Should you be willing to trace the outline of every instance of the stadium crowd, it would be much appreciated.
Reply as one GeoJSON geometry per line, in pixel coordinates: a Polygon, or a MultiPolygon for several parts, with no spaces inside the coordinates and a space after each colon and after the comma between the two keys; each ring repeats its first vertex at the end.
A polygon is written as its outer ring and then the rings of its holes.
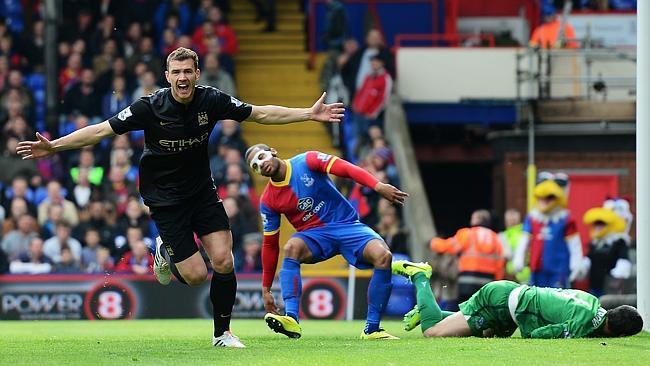
{"type": "MultiPolygon", "coordinates": [[[[151,273],[151,257],[147,254],[158,232],[137,192],[138,176],[137,162],[144,146],[143,132],[120,136],[91,148],[57,154],[51,159],[40,161],[22,160],[14,153],[17,142],[33,137],[36,131],[51,137],[58,137],[90,124],[98,123],[116,114],[136,99],[168,85],[163,77],[165,59],[170,50],[180,46],[190,47],[200,54],[204,71],[202,82],[236,96],[233,56],[238,48],[236,36],[220,6],[229,10],[228,1],[140,1],[127,12],[125,1],[86,1],[64,2],[58,44],[58,122],[46,123],[45,109],[44,40],[43,2],[6,2],[0,24],[0,127],[2,131],[0,162],[0,273],[151,273]]],[[[261,237],[258,233],[257,195],[252,186],[242,154],[246,147],[236,121],[223,121],[211,136],[211,168],[231,221],[238,271],[261,271],[259,256],[261,237]]]]}
{"type": "MultiPolygon", "coordinates": [[[[151,273],[151,258],[146,250],[152,248],[157,232],[138,193],[138,160],[145,144],[142,131],[114,137],[91,148],[62,152],[46,160],[22,160],[15,153],[17,142],[32,138],[37,131],[48,137],[56,138],[88,125],[98,123],[116,114],[138,98],[168,85],[163,76],[167,53],[179,46],[195,49],[200,56],[202,73],[201,82],[236,96],[234,55],[239,51],[235,32],[226,20],[229,2],[213,0],[191,1],[180,0],[140,1],[127,12],[125,1],[80,1],[63,2],[63,18],[58,37],[58,121],[46,121],[43,2],[7,1],[0,22],[0,159],[0,273],[151,273]]],[[[226,120],[218,124],[210,138],[210,163],[214,180],[229,217],[233,235],[236,270],[240,272],[260,272],[261,268],[258,211],[259,197],[253,186],[242,154],[247,147],[236,121],[226,120]]],[[[364,221],[380,233],[395,253],[406,253],[406,233],[400,222],[400,212],[374,192],[352,184],[347,191],[364,221]]],[[[381,124],[373,123],[367,135],[359,139],[353,152],[361,165],[385,182],[398,183],[394,160],[383,134],[381,124]]],[[[358,53],[350,75],[363,80],[369,71],[370,61],[358,53]]]]}

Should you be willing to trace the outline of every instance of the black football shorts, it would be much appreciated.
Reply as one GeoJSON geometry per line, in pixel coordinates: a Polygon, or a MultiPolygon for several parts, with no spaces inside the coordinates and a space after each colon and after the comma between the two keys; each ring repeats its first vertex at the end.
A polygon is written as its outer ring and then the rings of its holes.
{"type": "Polygon", "coordinates": [[[150,208],[150,213],[157,226],[161,239],[174,263],[180,262],[188,258],[198,251],[198,246],[194,239],[194,232],[199,237],[214,232],[230,229],[229,221],[221,200],[214,189],[209,189],[192,197],[182,204],[150,208]]]}

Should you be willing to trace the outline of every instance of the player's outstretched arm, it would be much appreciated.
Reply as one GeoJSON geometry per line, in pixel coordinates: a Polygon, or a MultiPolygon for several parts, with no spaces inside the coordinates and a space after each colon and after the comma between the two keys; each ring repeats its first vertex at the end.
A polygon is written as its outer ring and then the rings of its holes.
{"type": "Polygon", "coordinates": [[[352,179],[358,183],[374,190],[387,200],[394,204],[403,205],[408,193],[401,191],[392,185],[380,182],[369,172],[343,159],[332,156],[326,161],[318,162],[319,159],[315,159],[308,157],[308,163],[312,169],[319,169],[337,176],[352,179]]]}
{"type": "Polygon", "coordinates": [[[35,141],[23,141],[19,143],[16,149],[16,153],[24,159],[40,159],[51,155],[59,151],[74,149],[96,144],[106,137],[114,136],[115,134],[108,121],[85,127],[60,138],[51,141],[46,138],[37,132],[35,141]]]}
{"type": "Polygon", "coordinates": [[[311,120],[323,122],[341,122],[345,110],[342,103],[325,104],[324,100],[327,93],[323,93],[319,99],[314,104],[311,108],[292,108],[272,105],[260,106],[252,106],[252,111],[249,119],[262,124],[284,124],[311,120]]]}

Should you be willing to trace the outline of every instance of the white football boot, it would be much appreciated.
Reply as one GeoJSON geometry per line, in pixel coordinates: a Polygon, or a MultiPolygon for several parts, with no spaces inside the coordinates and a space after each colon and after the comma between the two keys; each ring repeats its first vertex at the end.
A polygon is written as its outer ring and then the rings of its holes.
{"type": "Polygon", "coordinates": [[[239,337],[236,336],[229,331],[225,331],[222,335],[218,337],[213,337],[212,345],[216,347],[241,348],[246,348],[246,346],[240,341],[239,337]]]}
{"type": "Polygon", "coordinates": [[[159,236],[155,238],[156,244],[156,251],[154,259],[154,264],[153,268],[155,276],[159,283],[163,285],[168,285],[171,281],[171,272],[169,264],[165,258],[162,254],[161,249],[163,245],[162,239],[159,236]]]}

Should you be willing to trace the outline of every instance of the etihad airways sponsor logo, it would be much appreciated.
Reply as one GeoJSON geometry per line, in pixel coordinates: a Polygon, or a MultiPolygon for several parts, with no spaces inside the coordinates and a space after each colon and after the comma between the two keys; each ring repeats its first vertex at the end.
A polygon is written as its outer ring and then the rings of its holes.
{"type": "Polygon", "coordinates": [[[158,141],[161,146],[169,151],[181,151],[196,147],[201,145],[208,140],[209,133],[207,132],[197,137],[185,139],[176,140],[172,140],[162,139],[158,141]]]}

